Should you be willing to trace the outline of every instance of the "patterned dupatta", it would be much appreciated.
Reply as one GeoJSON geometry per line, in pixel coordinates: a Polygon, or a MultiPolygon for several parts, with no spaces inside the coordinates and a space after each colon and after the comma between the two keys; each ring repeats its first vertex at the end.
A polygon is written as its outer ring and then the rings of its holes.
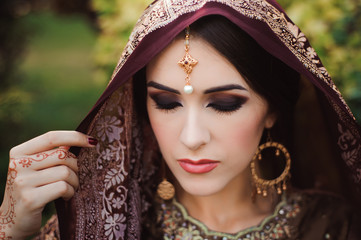
{"type": "Polygon", "coordinates": [[[293,184],[300,188],[320,188],[330,190],[343,195],[347,198],[360,197],[361,183],[361,131],[347,105],[315,52],[302,32],[287,16],[278,4],[272,0],[160,0],[152,3],[145,11],[137,23],[123,52],[108,86],[93,108],[77,129],[99,139],[98,147],[89,149],[73,149],[79,156],[79,171],[80,187],[73,199],[68,202],[57,200],[58,218],[62,239],[140,239],[143,224],[147,224],[147,211],[151,205],[157,183],[157,173],[159,169],[159,152],[150,127],[143,119],[138,118],[134,108],[133,93],[133,75],[145,66],[155,56],[171,42],[173,38],[188,25],[204,16],[214,14],[223,15],[241,28],[257,41],[264,49],[300,73],[303,79],[303,87],[301,97],[296,107],[295,137],[296,153],[301,161],[293,163],[293,184]],[[350,192],[359,192],[352,196],[350,192]]]}

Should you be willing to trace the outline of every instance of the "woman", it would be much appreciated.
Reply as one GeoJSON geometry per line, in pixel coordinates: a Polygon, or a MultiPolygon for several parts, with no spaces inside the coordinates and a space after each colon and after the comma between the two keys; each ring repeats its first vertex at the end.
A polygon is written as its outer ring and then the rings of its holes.
{"type": "MultiPolygon", "coordinates": [[[[357,239],[360,180],[361,131],[343,99],[305,37],[274,1],[175,1],[155,1],[145,12],[136,26],[107,88],[94,107],[77,130],[81,132],[50,132],[12,149],[5,200],[1,207],[3,238],[19,239],[38,231],[43,205],[56,198],[57,214],[62,239],[357,239]],[[77,158],[65,146],[78,146],[70,150],[77,158]]],[[[38,238],[57,237],[56,219],[52,219],[38,238]]]]}

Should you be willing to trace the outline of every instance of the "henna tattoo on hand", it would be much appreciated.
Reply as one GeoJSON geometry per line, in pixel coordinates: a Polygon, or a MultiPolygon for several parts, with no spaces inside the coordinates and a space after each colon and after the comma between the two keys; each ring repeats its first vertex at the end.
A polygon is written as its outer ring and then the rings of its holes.
{"type": "MultiPolygon", "coordinates": [[[[9,240],[13,238],[5,235],[5,231],[7,228],[11,228],[13,224],[15,224],[14,220],[16,215],[15,210],[16,201],[13,196],[14,188],[14,182],[16,178],[18,173],[16,169],[17,166],[15,158],[10,158],[9,168],[8,171],[6,187],[5,192],[5,196],[9,196],[3,199],[6,201],[2,204],[7,207],[7,211],[0,210],[0,240],[9,240]]],[[[40,162],[46,159],[51,156],[57,155],[58,159],[63,160],[69,158],[75,158],[76,156],[70,152],[69,152],[67,147],[59,147],[56,151],[49,153],[41,153],[37,154],[33,157],[24,157],[18,160],[18,166],[25,168],[29,168],[33,162],[40,162]]]]}
{"type": "Polygon", "coordinates": [[[25,168],[26,168],[30,167],[33,162],[40,162],[46,159],[51,156],[57,155],[58,159],[63,160],[70,157],[75,158],[75,155],[65,149],[61,147],[62,148],[59,148],[55,151],[49,154],[50,153],[40,153],[35,155],[35,157],[25,157],[21,159],[20,158],[19,164],[23,165],[21,166],[25,168]]]}
{"type": "Polygon", "coordinates": [[[14,181],[17,175],[16,166],[15,162],[10,160],[9,167],[7,178],[7,182],[5,191],[5,195],[8,195],[8,198],[4,198],[5,204],[8,208],[7,211],[0,211],[0,239],[12,239],[12,237],[6,236],[5,233],[6,228],[10,228],[12,224],[15,224],[14,220],[15,216],[15,207],[16,201],[13,196],[13,189],[14,181]]]}

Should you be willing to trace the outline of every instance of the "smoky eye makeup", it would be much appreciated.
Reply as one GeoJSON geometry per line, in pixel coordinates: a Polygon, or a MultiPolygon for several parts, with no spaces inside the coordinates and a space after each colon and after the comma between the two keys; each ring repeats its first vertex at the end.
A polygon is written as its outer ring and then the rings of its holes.
{"type": "Polygon", "coordinates": [[[242,107],[242,105],[246,103],[248,99],[247,97],[230,94],[217,94],[209,97],[208,103],[206,106],[207,108],[211,108],[217,112],[222,113],[231,113],[236,111],[242,107]]]}
{"type": "Polygon", "coordinates": [[[156,108],[162,110],[172,110],[182,106],[181,102],[180,104],[180,99],[176,95],[168,93],[161,93],[157,92],[159,93],[149,93],[150,98],[154,101],[155,105],[156,108]]]}

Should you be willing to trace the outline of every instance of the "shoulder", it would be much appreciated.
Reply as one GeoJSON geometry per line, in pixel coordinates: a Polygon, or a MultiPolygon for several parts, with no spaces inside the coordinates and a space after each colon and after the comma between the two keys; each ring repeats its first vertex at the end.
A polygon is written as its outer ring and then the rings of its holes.
{"type": "Polygon", "coordinates": [[[343,198],[331,193],[316,191],[301,191],[290,194],[287,201],[298,203],[300,210],[298,217],[294,219],[294,227],[296,225],[301,239],[354,239],[349,237],[359,229],[353,227],[359,225],[361,219],[359,213],[343,198]]]}

